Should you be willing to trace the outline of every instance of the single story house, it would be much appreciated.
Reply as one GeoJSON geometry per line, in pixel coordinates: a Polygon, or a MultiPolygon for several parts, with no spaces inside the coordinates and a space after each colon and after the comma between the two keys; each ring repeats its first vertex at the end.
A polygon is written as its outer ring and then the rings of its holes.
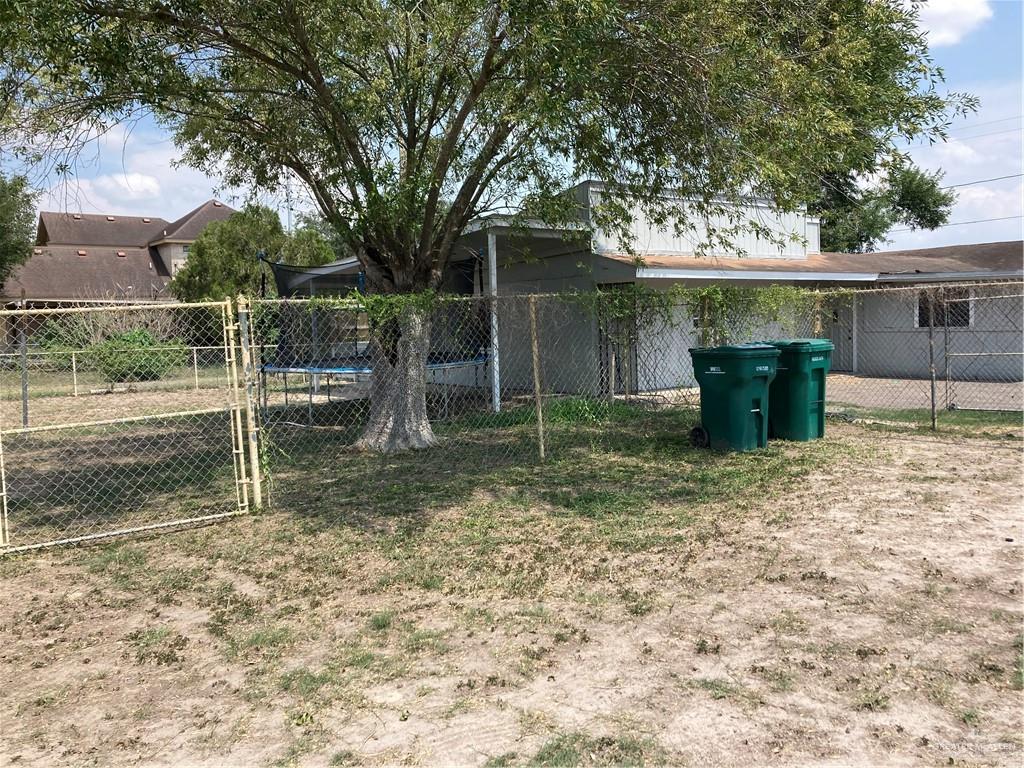
{"type": "Polygon", "coordinates": [[[166,285],[187,260],[189,248],[208,223],[229,217],[234,210],[218,200],[210,200],[171,223],[160,217],[70,213],[44,211],[40,213],[35,247],[29,260],[14,271],[4,284],[0,296],[7,307],[14,307],[24,298],[27,307],[38,308],[84,301],[151,301],[170,300],[166,285]]]}
{"type": "MultiPolygon", "coordinates": [[[[688,237],[649,221],[639,209],[634,214],[631,234],[639,260],[615,239],[591,227],[593,207],[599,205],[604,185],[588,180],[573,190],[580,205],[580,227],[555,229],[539,222],[516,226],[498,215],[473,221],[461,238],[447,276],[448,290],[471,295],[508,295],[581,291],[626,284],[642,284],[656,288],[718,284],[757,286],[777,284],[853,289],[829,307],[820,331],[834,342],[833,370],[863,375],[911,379],[929,376],[931,348],[941,374],[993,381],[1022,381],[1022,355],[1020,280],[1024,279],[1024,242],[1015,241],[860,254],[822,253],[819,246],[820,221],[803,213],[780,213],[765,201],[751,200],[737,214],[773,231],[778,238],[741,235],[734,250],[695,255],[709,228],[730,226],[730,215],[696,226],[688,237]],[[946,302],[929,310],[925,287],[942,283],[970,284],[945,293],[946,302]],[[1007,280],[1018,283],[1011,291],[999,285],[1007,280]]],[[[668,328],[638,329],[631,349],[612,354],[595,319],[580,311],[541,318],[547,386],[569,392],[648,391],[695,385],[687,349],[699,344],[693,316],[679,316],[668,328]]],[[[495,393],[504,387],[529,388],[531,371],[528,328],[523,307],[510,301],[491,319],[488,344],[490,385],[495,393]]],[[[308,271],[294,270],[277,278],[282,295],[334,294],[337,285],[354,286],[360,266],[353,258],[308,271]]],[[[765,327],[750,331],[749,339],[794,334],[794,328],[765,327]]],[[[815,330],[806,322],[795,335],[809,335],[815,330]]],[[[679,306],[678,312],[688,315],[692,309],[679,306]]]]}

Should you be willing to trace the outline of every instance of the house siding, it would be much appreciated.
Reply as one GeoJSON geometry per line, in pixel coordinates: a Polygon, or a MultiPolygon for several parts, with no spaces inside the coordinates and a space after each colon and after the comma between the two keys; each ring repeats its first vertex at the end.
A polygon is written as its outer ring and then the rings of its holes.
{"type": "MultiPolygon", "coordinates": [[[[995,284],[972,289],[972,325],[966,328],[934,328],[934,353],[937,376],[945,377],[948,345],[950,376],[959,380],[1022,382],[1021,298],[992,298],[1005,295],[1007,289],[995,284]]],[[[930,378],[928,327],[916,327],[918,291],[909,290],[896,293],[867,293],[857,297],[857,332],[858,336],[857,373],[861,375],[903,378],[930,378]]]]}

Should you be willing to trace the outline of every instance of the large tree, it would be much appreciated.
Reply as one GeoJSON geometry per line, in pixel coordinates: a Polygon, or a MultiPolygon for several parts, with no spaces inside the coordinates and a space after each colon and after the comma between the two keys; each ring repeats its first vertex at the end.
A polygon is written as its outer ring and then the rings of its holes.
{"type": "Polygon", "coordinates": [[[314,266],[330,262],[335,256],[327,240],[315,229],[303,226],[291,233],[284,232],[277,212],[264,206],[251,205],[223,220],[212,222],[205,227],[191,247],[185,265],[173,278],[169,288],[175,297],[184,301],[221,300],[243,293],[258,296],[266,267],[256,258],[261,253],[272,260],[299,266],[314,266]]]}
{"type": "MultiPolygon", "coordinates": [[[[954,101],[936,90],[942,74],[932,66],[913,3],[898,0],[249,0],[0,0],[0,59],[15,138],[29,136],[26,154],[39,153],[38,135],[49,135],[58,149],[143,111],[151,111],[172,130],[187,162],[221,175],[227,184],[273,188],[287,171],[302,180],[323,215],[361,262],[371,291],[409,294],[438,286],[458,236],[473,218],[494,211],[561,224],[576,216],[576,202],[564,191],[583,176],[608,182],[594,225],[624,236],[631,209],[683,229],[749,194],[764,197],[786,210],[817,198],[822,176],[834,172],[872,173],[898,137],[942,133],[954,101]]],[[[360,445],[384,451],[434,444],[424,405],[428,320],[411,301],[380,335],[369,425],[360,445]]],[[[737,231],[731,227],[710,236],[727,243],[737,231]]]]}
{"type": "Polygon", "coordinates": [[[31,256],[35,230],[36,215],[35,206],[36,196],[24,176],[14,176],[8,177],[0,173],[0,285],[1,287],[13,271],[31,256]]]}
{"type": "Polygon", "coordinates": [[[821,218],[821,247],[822,251],[857,253],[874,251],[895,225],[902,224],[912,229],[935,229],[948,221],[956,196],[954,191],[941,187],[942,172],[929,173],[912,165],[899,165],[891,168],[873,183],[863,183],[854,173],[832,174],[823,181],[821,197],[810,208],[821,218]]]}

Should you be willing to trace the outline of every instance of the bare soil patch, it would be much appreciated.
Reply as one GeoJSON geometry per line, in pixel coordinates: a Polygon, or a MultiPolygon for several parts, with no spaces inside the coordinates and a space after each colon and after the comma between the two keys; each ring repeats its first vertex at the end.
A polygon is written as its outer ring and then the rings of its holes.
{"type": "MultiPolygon", "coordinates": [[[[358,477],[317,474],[317,485],[276,513],[140,541],[9,558],[0,565],[8,599],[0,607],[0,756],[12,765],[520,765],[524,764],[855,765],[1020,765],[1022,745],[1021,442],[881,433],[841,425],[823,444],[789,446],[766,458],[688,460],[660,475],[646,465],[658,494],[637,483],[633,455],[601,455],[601,475],[567,471],[565,483],[531,494],[510,482],[481,484],[394,517],[348,514],[358,477]],[[807,470],[786,475],[781,460],[807,470]]],[[[396,510],[419,492],[419,477],[406,476],[393,492],[396,510]]]]}

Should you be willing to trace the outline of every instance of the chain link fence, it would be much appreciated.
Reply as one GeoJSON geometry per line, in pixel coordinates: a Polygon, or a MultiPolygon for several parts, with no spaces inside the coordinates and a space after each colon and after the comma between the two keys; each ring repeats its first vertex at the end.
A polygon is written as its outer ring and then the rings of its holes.
{"type": "Polygon", "coordinates": [[[450,477],[453,498],[483,491],[480,478],[523,471],[539,462],[601,461],[612,474],[625,449],[684,450],[690,429],[699,422],[700,398],[688,352],[691,347],[785,337],[826,337],[835,343],[825,409],[833,416],[917,427],[997,423],[1020,427],[1024,292],[1020,283],[829,291],[753,289],[656,292],[627,287],[580,294],[434,298],[393,303],[373,300],[239,300],[237,307],[222,303],[1,312],[5,343],[0,359],[0,475],[4,507],[3,547],[11,549],[198,522],[243,512],[263,502],[301,514],[321,513],[307,491],[325,489],[338,514],[357,515],[368,497],[380,501],[450,477]],[[429,445],[428,450],[393,453],[353,449],[429,445]]]}
{"type": "Polygon", "coordinates": [[[15,550],[59,542],[76,541],[218,518],[248,509],[249,473],[241,449],[243,435],[231,305],[224,303],[112,306],[0,311],[5,351],[0,356],[0,472],[3,516],[2,545],[15,550]]]}

